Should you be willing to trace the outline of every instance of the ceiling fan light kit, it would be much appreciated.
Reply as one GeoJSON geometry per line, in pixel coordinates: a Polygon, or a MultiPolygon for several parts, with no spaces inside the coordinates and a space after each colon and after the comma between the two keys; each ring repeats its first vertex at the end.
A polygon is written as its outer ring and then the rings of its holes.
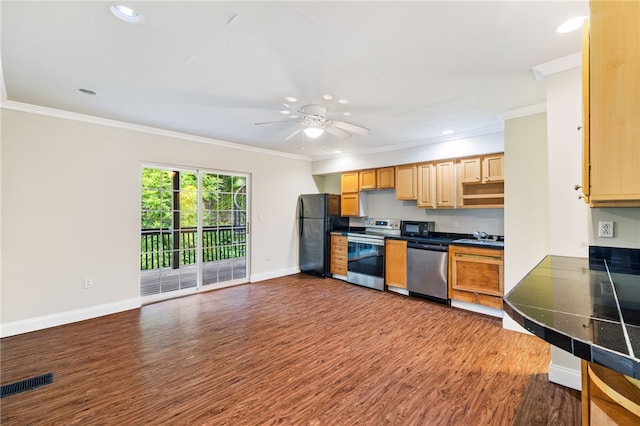
{"type": "Polygon", "coordinates": [[[320,127],[314,126],[309,126],[311,127],[306,127],[304,130],[305,135],[310,138],[314,139],[319,137],[324,133],[324,129],[320,127]]]}
{"type": "MultiPolygon", "coordinates": [[[[350,138],[353,133],[366,136],[371,132],[367,128],[340,120],[330,119],[326,118],[327,112],[326,106],[312,104],[301,107],[298,111],[301,115],[297,123],[299,127],[291,132],[284,140],[287,141],[302,131],[308,138],[315,139],[323,135],[325,131],[330,134],[342,140],[350,138]]],[[[255,123],[255,125],[283,123],[289,123],[292,121],[286,120],[287,121],[267,122],[255,123]]],[[[296,118],[299,116],[289,115],[288,118],[296,118]]],[[[285,112],[279,111],[283,114],[285,112]]]]}

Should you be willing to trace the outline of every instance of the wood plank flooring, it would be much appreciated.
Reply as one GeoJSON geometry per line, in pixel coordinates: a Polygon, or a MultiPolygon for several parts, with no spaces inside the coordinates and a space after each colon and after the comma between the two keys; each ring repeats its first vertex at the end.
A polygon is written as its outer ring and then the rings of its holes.
{"type": "Polygon", "coordinates": [[[388,292],[380,292],[334,280],[297,275],[214,291],[146,306],[141,309],[2,339],[1,344],[1,382],[5,384],[53,371],[54,383],[0,400],[1,425],[121,425],[459,425],[578,425],[580,421],[580,393],[548,382],[549,345],[535,337],[504,330],[498,319],[388,292]]]}

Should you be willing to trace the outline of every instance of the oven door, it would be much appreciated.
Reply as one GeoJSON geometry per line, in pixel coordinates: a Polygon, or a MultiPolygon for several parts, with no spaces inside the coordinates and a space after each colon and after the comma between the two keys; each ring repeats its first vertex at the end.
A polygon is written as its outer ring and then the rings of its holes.
{"type": "Polygon", "coordinates": [[[384,290],[384,239],[348,236],[348,252],[347,281],[356,284],[380,290],[384,290]]]}

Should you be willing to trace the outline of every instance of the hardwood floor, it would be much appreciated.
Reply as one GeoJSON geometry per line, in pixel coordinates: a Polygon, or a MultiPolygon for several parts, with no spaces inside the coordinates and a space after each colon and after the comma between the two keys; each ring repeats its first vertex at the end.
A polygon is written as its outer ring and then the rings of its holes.
{"type": "Polygon", "coordinates": [[[266,425],[578,425],[580,421],[580,393],[548,382],[547,373],[550,356],[549,345],[537,338],[502,329],[498,319],[388,292],[380,292],[334,280],[298,275],[234,287],[149,305],[137,310],[1,339],[2,385],[53,371],[54,383],[0,400],[1,425],[48,424],[109,425],[113,424],[266,425]]]}

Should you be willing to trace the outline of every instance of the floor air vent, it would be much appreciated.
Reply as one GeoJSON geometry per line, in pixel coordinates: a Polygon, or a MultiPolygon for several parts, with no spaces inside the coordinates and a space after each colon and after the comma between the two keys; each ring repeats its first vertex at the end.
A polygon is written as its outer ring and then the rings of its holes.
{"type": "Polygon", "coordinates": [[[15,383],[4,385],[1,388],[1,393],[0,398],[8,397],[15,394],[33,389],[53,382],[53,373],[48,373],[46,374],[26,379],[15,383]]]}

